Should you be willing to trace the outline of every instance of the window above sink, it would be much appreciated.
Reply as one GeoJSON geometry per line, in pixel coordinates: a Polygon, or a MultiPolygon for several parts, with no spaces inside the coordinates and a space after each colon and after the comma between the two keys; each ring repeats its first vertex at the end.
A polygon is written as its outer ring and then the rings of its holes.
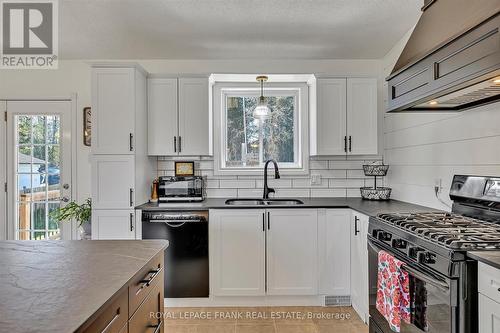
{"type": "MultiPolygon", "coordinates": [[[[267,104],[271,111],[270,117],[265,120],[259,120],[253,116],[253,112],[259,101],[260,87],[254,75],[244,75],[246,82],[212,81],[214,140],[214,173],[220,175],[260,175],[266,160],[273,159],[277,161],[283,175],[299,175],[308,173],[309,149],[308,124],[309,106],[309,88],[311,75],[304,75],[296,77],[289,76],[291,81],[285,82],[283,77],[277,79],[277,75],[271,75],[264,87],[264,96],[267,104]]],[[[223,80],[229,80],[231,76],[225,75],[223,80]]],[[[234,80],[241,80],[240,75],[236,75],[234,80]]]]}

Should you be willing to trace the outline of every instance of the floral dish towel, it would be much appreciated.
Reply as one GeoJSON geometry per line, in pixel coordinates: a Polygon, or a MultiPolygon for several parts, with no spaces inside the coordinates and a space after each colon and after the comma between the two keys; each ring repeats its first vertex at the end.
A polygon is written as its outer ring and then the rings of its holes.
{"type": "Polygon", "coordinates": [[[409,276],[407,272],[402,269],[403,262],[395,258],[383,250],[378,253],[378,276],[377,293],[376,308],[385,318],[394,332],[400,332],[401,320],[410,324],[410,307],[409,284],[409,276]]]}

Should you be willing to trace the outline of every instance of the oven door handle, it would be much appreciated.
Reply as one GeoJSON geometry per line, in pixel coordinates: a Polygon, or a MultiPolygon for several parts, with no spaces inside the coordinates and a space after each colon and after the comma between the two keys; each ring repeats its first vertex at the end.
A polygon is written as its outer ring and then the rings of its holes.
{"type": "MultiPolygon", "coordinates": [[[[427,273],[421,271],[408,265],[406,262],[402,267],[403,270],[425,282],[430,284],[445,292],[449,291],[450,287],[446,281],[442,280],[427,273]]],[[[384,249],[377,246],[368,238],[368,243],[371,248],[378,253],[384,249]]],[[[387,252],[389,251],[383,250],[387,252]]]]}
{"type": "Polygon", "coordinates": [[[402,265],[402,270],[406,271],[408,274],[412,275],[425,282],[430,284],[443,291],[448,292],[450,288],[448,284],[444,281],[430,276],[415,269],[410,266],[406,265],[404,265],[403,267],[402,265]]]}

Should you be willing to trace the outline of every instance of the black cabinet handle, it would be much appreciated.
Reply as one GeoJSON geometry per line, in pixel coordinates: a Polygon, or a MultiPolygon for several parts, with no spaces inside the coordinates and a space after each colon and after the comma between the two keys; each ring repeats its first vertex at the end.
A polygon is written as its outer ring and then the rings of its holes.
{"type": "Polygon", "coordinates": [[[130,231],[132,232],[134,228],[134,214],[132,213],[130,213],[130,231]]]}
{"type": "Polygon", "coordinates": [[[344,150],[347,154],[347,136],[344,136],[344,150]]]}
{"type": "Polygon", "coordinates": [[[262,230],[264,233],[265,229],[265,213],[262,213],[262,230]]]}
{"type": "Polygon", "coordinates": [[[178,137],[174,136],[174,142],[173,140],[174,144],[174,152],[177,152],[177,138],[178,137]]]}
{"type": "Polygon", "coordinates": [[[359,219],[356,215],[355,217],[355,224],[354,229],[355,227],[354,234],[356,235],[361,231],[358,228],[358,223],[359,219]]]}
{"type": "Polygon", "coordinates": [[[142,287],[149,286],[150,286],[151,283],[155,278],[161,271],[162,270],[161,268],[157,268],[157,269],[152,270],[148,272],[148,274],[152,274],[146,279],[140,280],[139,283],[143,284],[142,287]]]}
{"type": "Polygon", "coordinates": [[[134,137],[132,133],[129,133],[129,150],[132,151],[134,150],[133,143],[133,137],[134,137]]]}
{"type": "Polygon", "coordinates": [[[267,212],[267,225],[269,231],[270,229],[270,212],[267,212]]]}
{"type": "Polygon", "coordinates": [[[135,189],[131,188],[129,190],[129,201],[130,207],[133,207],[134,202],[133,197],[134,190],[135,189]]]}
{"type": "Polygon", "coordinates": [[[352,150],[352,138],[353,137],[349,136],[349,152],[353,151],[352,150]]]}
{"type": "Polygon", "coordinates": [[[181,142],[182,138],[180,135],[178,141],[179,141],[179,145],[178,150],[180,154],[182,150],[182,144],[181,142]]]}

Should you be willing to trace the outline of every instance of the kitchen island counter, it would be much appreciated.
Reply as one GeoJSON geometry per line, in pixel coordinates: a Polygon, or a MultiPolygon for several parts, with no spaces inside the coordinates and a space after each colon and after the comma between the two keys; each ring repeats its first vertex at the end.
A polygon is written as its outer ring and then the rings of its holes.
{"type": "Polygon", "coordinates": [[[112,240],[106,241],[0,241],[0,331],[13,333],[20,332],[74,332],[95,315],[112,299],[125,288],[134,276],[138,274],[151,259],[163,252],[168,245],[168,240],[112,240]]]}

